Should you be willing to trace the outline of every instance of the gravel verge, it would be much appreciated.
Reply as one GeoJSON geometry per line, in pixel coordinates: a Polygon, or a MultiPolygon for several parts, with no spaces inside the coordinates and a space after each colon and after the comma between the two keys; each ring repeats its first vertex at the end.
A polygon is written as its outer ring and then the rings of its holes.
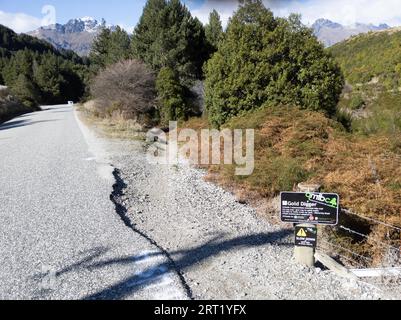
{"type": "Polygon", "coordinates": [[[269,224],[266,220],[259,217],[254,209],[237,201],[234,196],[215,185],[204,180],[204,171],[190,167],[184,163],[177,166],[148,164],[143,142],[112,140],[109,145],[109,151],[113,165],[118,171],[118,179],[123,183],[116,201],[125,211],[124,216],[134,228],[152,240],[162,254],[167,254],[186,289],[188,298],[199,299],[303,299],[346,300],[359,299],[374,300],[391,298],[377,286],[361,281],[354,281],[340,277],[330,271],[317,268],[311,269],[297,265],[293,258],[293,230],[269,224]]]}

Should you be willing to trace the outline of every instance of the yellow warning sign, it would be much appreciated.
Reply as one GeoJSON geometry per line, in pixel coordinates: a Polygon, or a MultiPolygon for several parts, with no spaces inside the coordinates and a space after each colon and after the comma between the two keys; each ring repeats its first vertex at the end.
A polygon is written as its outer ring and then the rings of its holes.
{"type": "Polygon", "coordinates": [[[307,237],[307,235],[304,229],[302,227],[297,234],[298,237],[307,237]]]}

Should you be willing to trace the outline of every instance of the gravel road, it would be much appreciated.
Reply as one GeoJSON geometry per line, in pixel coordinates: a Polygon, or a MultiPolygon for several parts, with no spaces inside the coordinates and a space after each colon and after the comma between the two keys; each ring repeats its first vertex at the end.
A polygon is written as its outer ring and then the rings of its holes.
{"type": "Polygon", "coordinates": [[[151,165],[147,162],[143,143],[136,141],[106,140],[97,136],[77,120],[70,106],[54,106],[40,112],[20,117],[0,126],[1,182],[0,205],[0,299],[381,299],[389,298],[376,287],[362,282],[354,282],[337,276],[329,271],[304,268],[297,265],[292,258],[292,231],[275,226],[260,218],[252,208],[238,203],[234,197],[220,188],[203,180],[203,172],[183,164],[178,166],[151,165]]]}

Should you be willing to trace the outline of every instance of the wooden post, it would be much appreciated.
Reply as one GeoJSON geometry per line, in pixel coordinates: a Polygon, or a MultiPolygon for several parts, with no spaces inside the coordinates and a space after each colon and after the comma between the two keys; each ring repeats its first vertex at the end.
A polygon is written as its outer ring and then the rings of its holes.
{"type": "MultiPolygon", "coordinates": [[[[315,248],[298,246],[294,246],[294,254],[296,262],[311,268],[314,267],[315,263],[315,248]]],[[[320,185],[312,184],[308,184],[300,183],[298,186],[296,191],[301,192],[319,192],[319,191],[321,187],[320,185]]],[[[301,224],[296,226],[307,228],[312,227],[316,227],[314,226],[316,225],[304,223],[306,224],[301,224]]]]}

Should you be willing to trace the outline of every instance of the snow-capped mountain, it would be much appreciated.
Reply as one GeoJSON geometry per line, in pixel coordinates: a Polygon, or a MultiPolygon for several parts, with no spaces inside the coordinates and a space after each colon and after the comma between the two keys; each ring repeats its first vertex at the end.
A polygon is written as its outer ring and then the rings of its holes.
{"type": "MultiPolygon", "coordinates": [[[[65,24],[54,24],[49,26],[45,26],[29,33],[28,34],[47,41],[52,44],[57,48],[67,49],[75,51],[78,54],[82,56],[87,56],[89,53],[93,42],[95,38],[100,31],[102,26],[106,26],[106,24],[103,18],[101,22],[91,17],[82,17],[84,18],[72,19],[65,24]]],[[[109,27],[114,28],[113,26],[107,26],[109,27]]]]}
{"type": "Polygon", "coordinates": [[[319,39],[321,41],[328,47],[347,39],[355,35],[372,31],[376,31],[385,30],[391,28],[386,24],[381,24],[377,26],[372,24],[356,23],[352,25],[346,26],[340,24],[326,19],[319,19],[311,26],[315,34],[319,39]]]}

